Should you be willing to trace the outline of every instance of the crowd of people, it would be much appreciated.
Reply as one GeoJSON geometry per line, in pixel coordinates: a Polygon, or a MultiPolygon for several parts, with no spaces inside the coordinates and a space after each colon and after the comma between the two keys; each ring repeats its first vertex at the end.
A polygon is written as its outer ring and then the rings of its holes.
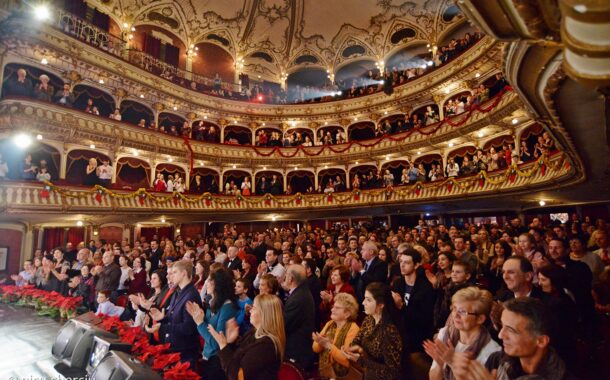
{"type": "Polygon", "coordinates": [[[241,371],[246,379],[275,379],[281,362],[289,360],[308,373],[328,378],[401,379],[521,379],[525,378],[558,379],[587,378],[586,368],[607,342],[610,307],[610,248],[607,222],[574,215],[568,223],[544,223],[536,217],[526,226],[518,217],[502,225],[491,223],[456,226],[420,221],[413,227],[336,226],[329,230],[307,227],[299,232],[286,228],[239,234],[234,226],[225,225],[223,233],[208,235],[141,238],[132,243],[127,240],[112,243],[99,240],[44,252],[37,250],[21,272],[4,279],[20,286],[30,283],[47,290],[83,297],[83,309],[120,317],[130,325],[145,328],[152,342],[169,343],[172,350],[197,367],[204,379],[236,379],[241,371]]]}

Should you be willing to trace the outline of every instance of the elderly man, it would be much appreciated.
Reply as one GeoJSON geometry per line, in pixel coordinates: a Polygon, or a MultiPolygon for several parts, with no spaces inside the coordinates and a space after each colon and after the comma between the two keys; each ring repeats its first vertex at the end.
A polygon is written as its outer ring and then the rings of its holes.
{"type": "Polygon", "coordinates": [[[95,277],[96,281],[96,292],[103,291],[111,291],[113,295],[110,298],[116,298],[116,291],[118,288],[119,282],[121,275],[121,269],[114,261],[114,254],[110,251],[106,251],[102,257],[103,266],[98,266],[94,267],[92,273],[95,277]]]}
{"type": "Polygon", "coordinates": [[[27,78],[27,74],[25,69],[21,68],[17,69],[16,78],[13,77],[9,78],[4,86],[3,92],[4,96],[12,96],[31,97],[33,94],[32,89],[32,85],[31,81],[27,78]]]}
{"type": "Polygon", "coordinates": [[[357,293],[360,303],[364,298],[364,291],[369,284],[375,282],[385,283],[388,276],[387,263],[381,260],[377,257],[378,253],[378,247],[373,241],[367,241],[362,244],[361,252],[362,262],[357,263],[357,268],[360,272],[360,280],[357,288],[357,293]]]}
{"type": "Polygon", "coordinates": [[[38,83],[34,88],[34,97],[39,100],[47,102],[51,102],[55,92],[53,87],[49,83],[50,79],[47,75],[43,74],[39,78],[40,83],[38,83]]]}
{"type": "Polygon", "coordinates": [[[237,246],[232,246],[228,248],[227,253],[227,257],[224,263],[224,266],[233,273],[234,270],[241,270],[242,268],[242,262],[237,256],[239,249],[237,246]]]}
{"type": "Polygon", "coordinates": [[[293,360],[297,365],[308,371],[314,364],[314,356],[312,348],[312,334],[315,328],[315,304],[307,283],[306,267],[300,265],[289,265],[282,286],[287,292],[288,296],[284,306],[284,314],[286,337],[285,359],[293,360]]]}

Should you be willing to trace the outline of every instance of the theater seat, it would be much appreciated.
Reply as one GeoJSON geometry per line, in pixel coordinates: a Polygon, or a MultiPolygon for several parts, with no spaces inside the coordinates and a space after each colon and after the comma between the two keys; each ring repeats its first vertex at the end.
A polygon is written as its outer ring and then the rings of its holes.
{"type": "Polygon", "coordinates": [[[122,295],[117,297],[116,306],[125,307],[126,307],[128,299],[129,298],[125,295],[122,295]]]}
{"type": "Polygon", "coordinates": [[[304,376],[297,367],[293,364],[289,362],[283,362],[280,367],[278,374],[278,380],[304,380],[304,376]]]}

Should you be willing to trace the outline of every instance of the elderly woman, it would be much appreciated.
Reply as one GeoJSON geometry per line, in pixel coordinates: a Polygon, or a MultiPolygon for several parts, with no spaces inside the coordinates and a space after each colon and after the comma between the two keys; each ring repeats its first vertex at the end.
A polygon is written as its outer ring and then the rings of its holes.
{"type": "Polygon", "coordinates": [[[424,349],[434,360],[429,373],[430,380],[455,379],[451,369],[444,361],[448,348],[453,346],[456,352],[467,352],[480,363],[484,365],[491,354],[501,350],[500,346],[492,339],[488,331],[484,326],[492,307],[493,300],[490,292],[474,287],[467,287],[456,292],[452,299],[452,314],[446,326],[440,329],[435,343],[429,340],[424,342],[424,349]]]}
{"type": "Polygon", "coordinates": [[[326,323],[329,319],[331,315],[331,311],[335,297],[341,293],[346,293],[355,296],[355,292],[353,288],[349,283],[350,272],[348,267],[339,264],[332,269],[330,277],[330,283],[326,290],[320,292],[321,301],[320,306],[321,322],[326,323]]]}
{"type": "Polygon", "coordinates": [[[321,376],[332,378],[340,378],[346,376],[350,366],[349,361],[341,349],[349,347],[360,329],[355,322],[358,315],[358,305],[356,300],[352,295],[345,293],[339,293],[334,298],[334,303],[331,309],[330,320],[324,327],[320,333],[314,332],[312,335],[314,352],[320,354],[319,370],[321,376]]]}

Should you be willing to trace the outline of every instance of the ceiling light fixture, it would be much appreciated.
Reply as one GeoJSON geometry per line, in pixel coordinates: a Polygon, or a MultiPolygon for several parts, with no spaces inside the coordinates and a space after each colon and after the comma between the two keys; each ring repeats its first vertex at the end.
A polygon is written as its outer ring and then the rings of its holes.
{"type": "Polygon", "coordinates": [[[203,117],[204,120],[207,120],[208,118],[207,114],[206,116],[205,114],[203,117]]]}
{"type": "Polygon", "coordinates": [[[512,124],[515,125],[519,122],[517,118],[513,118],[512,120],[512,124]]]}
{"type": "Polygon", "coordinates": [[[41,64],[43,65],[47,65],[48,64],[48,60],[46,58],[42,58],[41,60],[41,64]]]}
{"type": "Polygon", "coordinates": [[[445,95],[446,94],[449,94],[450,92],[450,91],[448,88],[444,90],[445,95]]]}
{"type": "Polygon", "coordinates": [[[76,222],[76,224],[78,227],[82,227],[83,226],[83,222],[79,220],[79,221],[76,222]]]}
{"type": "Polygon", "coordinates": [[[104,84],[105,83],[103,79],[99,79],[99,84],[104,84]]]}
{"type": "Polygon", "coordinates": [[[43,137],[41,134],[37,134],[36,139],[40,141],[41,139],[42,141],[43,137]]]}
{"type": "Polygon", "coordinates": [[[177,106],[173,106],[173,110],[176,111],[177,111],[178,107],[177,106]]]}
{"type": "Polygon", "coordinates": [[[453,141],[452,143],[451,141],[448,145],[449,147],[453,147],[454,145],[453,141]]]}
{"type": "Polygon", "coordinates": [[[264,165],[263,170],[267,170],[267,167],[265,166],[264,165]]]}
{"type": "Polygon", "coordinates": [[[169,163],[173,162],[173,158],[169,157],[168,160],[168,162],[171,162],[169,163]]]}
{"type": "Polygon", "coordinates": [[[417,151],[417,155],[421,155],[421,151],[417,151]]]}
{"type": "Polygon", "coordinates": [[[90,144],[89,148],[90,146],[90,149],[95,149],[96,145],[95,147],[95,144],[90,144]]]}
{"type": "Polygon", "coordinates": [[[354,163],[357,165],[360,163],[357,161],[354,163]]]}
{"type": "Polygon", "coordinates": [[[166,222],[165,218],[162,218],[161,221],[161,223],[165,223],[166,222]]]}
{"type": "Polygon", "coordinates": [[[236,169],[237,166],[235,164],[231,166],[233,167],[231,168],[236,169]]]}
{"type": "Polygon", "coordinates": [[[271,218],[272,221],[276,221],[277,217],[274,215],[272,215],[271,218]]]}
{"type": "Polygon", "coordinates": [[[139,154],[139,153],[135,148],[133,151],[133,155],[136,156],[140,155],[139,154]]]}
{"type": "Polygon", "coordinates": [[[482,75],[480,73],[476,73],[475,76],[477,78],[478,78],[482,75]]]}
{"type": "Polygon", "coordinates": [[[144,94],[140,94],[140,98],[144,98],[144,94]]]}
{"type": "Polygon", "coordinates": [[[13,139],[14,142],[19,148],[24,149],[30,146],[32,142],[32,140],[30,136],[24,133],[21,133],[16,135],[13,139]]]}
{"type": "Polygon", "coordinates": [[[126,22],[124,22],[123,25],[124,28],[128,28],[129,26],[130,25],[126,22]]]}
{"type": "Polygon", "coordinates": [[[539,203],[540,206],[545,206],[546,204],[547,203],[543,200],[540,200],[539,203]]]}
{"type": "Polygon", "coordinates": [[[477,134],[478,137],[480,138],[484,136],[484,133],[481,131],[480,130],[477,134]]]}

